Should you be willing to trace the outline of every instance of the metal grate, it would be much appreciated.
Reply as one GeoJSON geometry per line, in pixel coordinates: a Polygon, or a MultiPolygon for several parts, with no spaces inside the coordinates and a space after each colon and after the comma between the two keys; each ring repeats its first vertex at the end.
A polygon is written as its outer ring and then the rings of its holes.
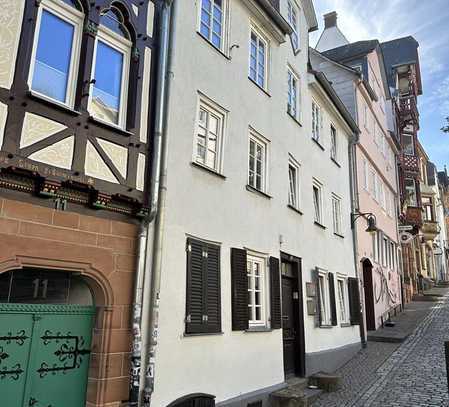
{"type": "Polygon", "coordinates": [[[263,407],[262,400],[257,400],[259,401],[252,402],[247,405],[247,407],[263,407]]]}

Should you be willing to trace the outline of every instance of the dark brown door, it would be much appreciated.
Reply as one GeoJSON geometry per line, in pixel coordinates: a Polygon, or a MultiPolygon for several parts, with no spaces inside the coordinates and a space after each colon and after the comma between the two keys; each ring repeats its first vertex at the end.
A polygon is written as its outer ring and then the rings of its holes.
{"type": "Polygon", "coordinates": [[[304,336],[303,313],[301,285],[299,280],[300,276],[300,260],[289,256],[283,256],[281,268],[282,278],[282,319],[283,341],[284,367],[285,376],[294,376],[292,375],[304,376],[304,358],[304,336]],[[287,262],[286,257],[291,260],[287,262]]]}
{"type": "Polygon", "coordinates": [[[367,330],[376,330],[375,324],[375,320],[374,297],[373,288],[372,267],[371,262],[365,261],[363,265],[363,272],[364,290],[365,310],[366,318],[367,330]]]}

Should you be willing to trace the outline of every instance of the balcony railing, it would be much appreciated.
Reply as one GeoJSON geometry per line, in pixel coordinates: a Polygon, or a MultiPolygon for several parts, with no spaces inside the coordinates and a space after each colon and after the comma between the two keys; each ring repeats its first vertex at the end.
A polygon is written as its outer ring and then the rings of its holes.
{"type": "Polygon", "coordinates": [[[432,240],[439,234],[440,230],[438,223],[433,221],[424,220],[422,228],[422,231],[426,240],[432,240]]]}
{"type": "Polygon", "coordinates": [[[422,209],[419,207],[414,207],[410,206],[406,208],[405,218],[406,222],[411,225],[421,228],[423,224],[422,213],[422,209]]]}
{"type": "Polygon", "coordinates": [[[419,159],[417,156],[413,156],[405,154],[402,154],[401,160],[401,164],[404,171],[406,172],[419,173],[419,159]]]}
{"type": "Polygon", "coordinates": [[[418,126],[419,124],[419,115],[417,107],[416,98],[413,94],[410,96],[403,96],[399,98],[399,111],[401,120],[401,124],[404,126],[410,124],[418,126]]]}

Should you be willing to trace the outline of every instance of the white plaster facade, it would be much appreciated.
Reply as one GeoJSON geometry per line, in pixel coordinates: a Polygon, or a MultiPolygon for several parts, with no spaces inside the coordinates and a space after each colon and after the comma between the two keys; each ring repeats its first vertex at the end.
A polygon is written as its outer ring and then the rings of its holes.
{"type": "MultiPolygon", "coordinates": [[[[307,315],[306,283],[311,282],[312,272],[316,267],[347,277],[355,277],[353,242],[350,225],[350,197],[348,143],[354,133],[338,112],[312,74],[307,72],[308,50],[308,31],[314,19],[309,1],[298,2],[300,47],[295,56],[289,37],[279,43],[283,36],[254,0],[227,1],[227,47],[223,55],[197,33],[200,1],[176,1],[174,40],[173,78],[168,123],[169,142],[167,203],[165,225],[163,267],[160,296],[159,344],[157,348],[154,405],[164,406],[183,396],[194,393],[214,394],[218,403],[284,382],[282,329],[263,332],[232,332],[231,319],[231,289],[230,250],[235,247],[248,249],[279,258],[281,251],[302,259],[305,343],[306,359],[331,351],[340,351],[348,348],[357,350],[360,342],[359,326],[336,326],[325,329],[315,327],[315,317],[307,315]],[[189,235],[219,244],[221,248],[221,311],[222,333],[218,335],[188,336],[184,334],[186,307],[186,239],[189,235]],[[218,175],[192,164],[200,95],[216,105],[225,114],[225,129],[222,145],[222,159],[218,175]],[[267,196],[247,190],[248,168],[248,139],[251,128],[266,140],[267,148],[267,196]],[[251,23],[258,28],[269,44],[268,84],[265,92],[248,78],[249,40],[251,23]],[[300,81],[299,120],[295,120],[287,114],[287,66],[295,72],[300,81]],[[299,201],[298,212],[288,207],[288,170],[289,156],[299,164],[299,201]],[[323,210],[323,228],[314,224],[314,209],[312,187],[315,178],[322,184],[323,210]],[[319,104],[323,111],[321,148],[312,139],[312,97],[319,104]],[[342,237],[335,235],[332,228],[332,193],[342,198],[342,237]],[[337,129],[338,145],[338,165],[330,159],[330,123],[337,129]]],[[[287,4],[282,0],[281,9],[285,15],[287,4]]],[[[328,370],[330,366],[323,365],[320,370],[328,370]]]]}
{"type": "Polygon", "coordinates": [[[398,250],[397,208],[398,196],[396,158],[398,150],[389,132],[386,101],[389,97],[385,79],[385,75],[380,47],[374,44],[369,52],[356,56],[342,65],[315,51],[311,51],[311,61],[314,68],[327,74],[340,97],[344,102],[355,119],[361,131],[359,142],[356,148],[358,209],[360,213],[370,213],[375,215],[378,231],[375,244],[371,235],[365,232],[367,226],[363,219],[357,220],[357,255],[359,262],[359,275],[363,281],[363,261],[368,260],[372,267],[372,283],[370,287],[364,286],[365,294],[369,301],[374,299],[371,325],[367,323],[367,328],[376,329],[389,317],[388,313],[401,305],[401,280],[397,254],[398,250]],[[350,68],[356,68],[362,72],[361,74],[350,68]]]}

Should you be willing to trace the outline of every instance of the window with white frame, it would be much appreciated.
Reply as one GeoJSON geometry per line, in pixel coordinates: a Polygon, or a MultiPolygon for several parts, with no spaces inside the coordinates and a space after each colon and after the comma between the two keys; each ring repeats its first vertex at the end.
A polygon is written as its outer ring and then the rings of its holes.
{"type": "Polygon", "coordinates": [[[338,157],[338,146],[337,131],[336,129],[332,124],[330,128],[331,138],[331,158],[336,161],[337,161],[338,157]]]}
{"type": "Polygon", "coordinates": [[[333,229],[334,233],[338,235],[342,235],[342,217],[341,204],[341,200],[337,195],[333,194],[332,197],[332,202],[333,224],[333,229]]]}
{"type": "Polygon", "coordinates": [[[320,304],[320,312],[321,326],[331,326],[331,317],[330,304],[329,291],[328,274],[324,272],[319,271],[318,278],[318,285],[320,304]]]}
{"type": "Polygon", "coordinates": [[[388,264],[388,257],[389,247],[388,238],[384,236],[383,239],[383,247],[382,254],[383,252],[382,259],[382,264],[385,268],[388,264]]]}
{"type": "Polygon", "coordinates": [[[314,216],[315,222],[320,223],[318,224],[323,224],[323,218],[322,197],[322,184],[315,180],[313,182],[313,194],[314,212],[314,216]]]}
{"type": "Polygon", "coordinates": [[[210,102],[200,97],[199,106],[194,159],[198,163],[216,171],[221,172],[222,150],[225,122],[225,112],[212,105],[210,102]]]}
{"type": "Polygon", "coordinates": [[[224,50],[225,28],[225,12],[226,0],[200,0],[200,4],[199,33],[215,47],[220,50],[224,50]]]}
{"type": "Polygon", "coordinates": [[[403,134],[402,136],[403,144],[403,148],[404,154],[412,156],[416,155],[415,154],[413,135],[409,134],[403,134]]]}
{"type": "Polygon", "coordinates": [[[256,28],[252,27],[250,34],[250,44],[249,67],[249,78],[262,88],[267,90],[267,78],[268,56],[268,42],[259,32],[256,28]]]}
{"type": "Polygon", "coordinates": [[[369,191],[369,168],[368,163],[366,159],[363,159],[363,185],[365,190],[368,191],[369,191]]]}
{"type": "Polygon", "coordinates": [[[265,289],[266,267],[266,258],[252,255],[248,255],[247,260],[248,295],[248,310],[249,326],[256,326],[265,325],[266,321],[266,315],[265,298],[266,294],[265,289]]]}
{"type": "Polygon", "coordinates": [[[299,79],[297,75],[288,67],[287,74],[288,78],[288,94],[287,107],[287,111],[291,116],[297,120],[299,120],[299,99],[300,95],[299,90],[299,79]]]}
{"type": "Polygon", "coordinates": [[[320,142],[320,136],[322,124],[322,118],[321,109],[319,105],[315,102],[313,100],[312,105],[312,138],[316,141],[320,142]]]}
{"type": "Polygon", "coordinates": [[[72,1],[42,0],[39,5],[29,78],[30,87],[34,92],[70,107],[74,106],[82,31],[84,18],[83,9],[79,1],[72,1]]]}
{"type": "Polygon", "coordinates": [[[289,185],[289,189],[288,204],[294,208],[299,209],[299,166],[291,157],[289,160],[288,169],[289,185]]]}
{"type": "Polygon", "coordinates": [[[415,180],[412,178],[406,178],[405,181],[405,187],[406,203],[410,206],[416,207],[417,205],[417,198],[415,180]]]}
{"type": "Polygon", "coordinates": [[[372,197],[375,197],[376,189],[376,173],[373,167],[369,166],[369,192],[371,193],[372,197]]]}
{"type": "Polygon", "coordinates": [[[288,20],[293,31],[291,35],[291,38],[293,49],[296,53],[298,51],[300,46],[299,43],[299,11],[296,5],[292,0],[288,0],[288,8],[287,12],[288,20]]]}
{"type": "Polygon", "coordinates": [[[259,137],[252,132],[250,132],[249,141],[249,158],[248,185],[260,191],[264,192],[266,191],[267,155],[267,143],[265,142],[259,137]]]}
{"type": "Polygon", "coordinates": [[[92,82],[89,103],[89,113],[96,118],[111,124],[124,128],[126,123],[127,100],[128,94],[130,60],[132,43],[130,34],[124,23],[124,17],[120,10],[114,6],[110,6],[112,7],[101,15],[97,34],[95,42],[94,61],[92,72],[92,82]]]}
{"type": "Polygon", "coordinates": [[[337,277],[337,290],[339,310],[339,315],[340,323],[345,324],[349,323],[350,318],[349,317],[349,309],[348,294],[347,279],[337,277]]]}
{"type": "Polygon", "coordinates": [[[372,242],[373,258],[376,263],[380,262],[379,261],[379,254],[378,237],[378,233],[376,233],[372,235],[372,242]]]}
{"type": "Polygon", "coordinates": [[[385,190],[383,181],[379,177],[378,187],[379,185],[379,202],[382,208],[385,209],[386,209],[385,198],[385,190]]]}

